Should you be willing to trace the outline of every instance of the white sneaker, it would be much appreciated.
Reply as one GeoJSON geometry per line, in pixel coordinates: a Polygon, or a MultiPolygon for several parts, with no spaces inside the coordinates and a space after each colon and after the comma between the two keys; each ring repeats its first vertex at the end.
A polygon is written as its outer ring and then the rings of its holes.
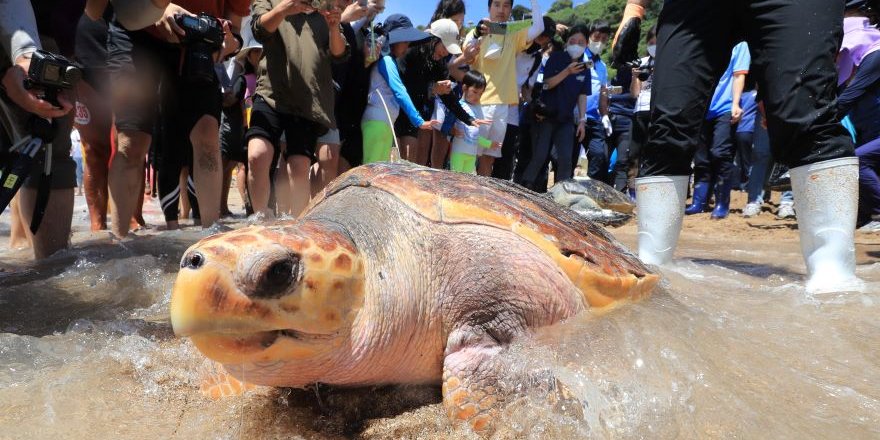
{"type": "Polygon", "coordinates": [[[742,216],[745,218],[750,218],[758,216],[761,212],[761,205],[757,203],[748,203],[743,210],[742,216]]]}
{"type": "Polygon", "coordinates": [[[795,219],[797,218],[795,209],[793,204],[784,203],[780,205],[777,214],[777,219],[795,219]]]}

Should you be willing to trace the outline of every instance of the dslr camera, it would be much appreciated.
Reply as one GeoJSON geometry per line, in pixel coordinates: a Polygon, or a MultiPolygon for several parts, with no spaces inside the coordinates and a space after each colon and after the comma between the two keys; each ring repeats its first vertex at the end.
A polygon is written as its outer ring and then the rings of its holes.
{"type": "Polygon", "coordinates": [[[213,82],[216,78],[214,67],[214,54],[222,48],[225,34],[220,21],[215,17],[203,12],[196,16],[178,15],[175,20],[180,27],[184,29],[185,35],[181,43],[185,49],[180,71],[182,78],[194,82],[213,82]]]}
{"type": "Polygon", "coordinates": [[[59,108],[58,95],[63,90],[72,89],[82,77],[83,73],[79,66],[66,58],[43,50],[37,50],[32,56],[27,78],[24,86],[29,89],[38,89],[43,91],[43,99],[59,108]]]}
{"type": "Polygon", "coordinates": [[[643,82],[648,80],[653,73],[655,67],[648,65],[650,66],[643,66],[635,70],[634,72],[637,76],[639,80],[643,82]]]}

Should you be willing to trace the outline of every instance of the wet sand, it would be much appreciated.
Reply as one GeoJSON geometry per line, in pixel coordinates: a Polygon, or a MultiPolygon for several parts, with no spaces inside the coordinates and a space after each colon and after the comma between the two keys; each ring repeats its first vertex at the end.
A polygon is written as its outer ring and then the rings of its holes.
{"type": "MultiPolygon", "coordinates": [[[[664,285],[650,299],[600,317],[587,313],[513,346],[509,361],[552,370],[587,405],[586,420],[572,420],[536,403],[513,406],[500,417],[498,438],[880,438],[880,240],[880,234],[857,234],[859,273],[869,284],[865,293],[813,297],[803,294],[803,268],[795,221],[779,221],[769,213],[743,220],[736,209],[730,219],[715,222],[705,214],[686,218],[676,263],[663,271],[664,285]]],[[[112,244],[107,233],[88,234],[83,199],[77,198],[75,249],[38,264],[27,262],[27,251],[6,252],[8,229],[0,219],[0,343],[0,439],[89,438],[223,438],[394,439],[474,438],[466,429],[451,427],[442,408],[439,386],[387,386],[348,390],[320,386],[307,390],[261,388],[240,398],[209,401],[197,391],[202,375],[211,367],[188,341],[173,337],[166,312],[179,258],[187,246],[203,235],[194,227],[176,232],[141,231],[139,238],[112,244]]],[[[626,245],[634,249],[637,227],[632,223],[611,231],[626,245]]],[[[158,225],[162,215],[150,204],[145,214],[150,225],[158,225]]],[[[742,194],[736,194],[733,206],[742,207],[742,194]]]]}

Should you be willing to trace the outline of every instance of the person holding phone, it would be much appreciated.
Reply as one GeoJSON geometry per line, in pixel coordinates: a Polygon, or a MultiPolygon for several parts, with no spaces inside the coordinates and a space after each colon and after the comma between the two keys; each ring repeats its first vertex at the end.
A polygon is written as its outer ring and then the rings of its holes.
{"type": "Polygon", "coordinates": [[[544,82],[535,86],[543,88],[537,103],[533,103],[535,114],[535,122],[532,128],[532,155],[530,162],[523,175],[523,185],[534,190],[538,179],[550,153],[554,148],[557,153],[557,164],[556,181],[563,181],[573,177],[572,140],[576,136],[578,142],[583,141],[586,134],[586,118],[581,116],[577,122],[572,115],[585,115],[587,111],[587,100],[592,91],[591,76],[583,57],[587,47],[588,29],[583,26],[575,26],[569,32],[565,50],[552,52],[544,68],[543,74],[544,82]]]}
{"type": "Polygon", "coordinates": [[[583,56],[583,60],[589,67],[591,86],[591,93],[587,101],[586,113],[579,115],[586,119],[586,137],[577,141],[578,147],[572,151],[572,160],[577,163],[580,153],[580,145],[584,147],[588,161],[588,174],[591,179],[608,182],[609,154],[607,140],[613,133],[609,112],[609,87],[608,70],[601,56],[610,37],[611,31],[610,25],[602,20],[592,23],[589,29],[587,49],[583,56]]]}

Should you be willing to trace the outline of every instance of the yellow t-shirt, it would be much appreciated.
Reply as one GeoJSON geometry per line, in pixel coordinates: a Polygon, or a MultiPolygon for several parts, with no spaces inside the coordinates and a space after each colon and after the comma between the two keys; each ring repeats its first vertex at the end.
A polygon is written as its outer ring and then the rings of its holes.
{"type": "MultiPolygon", "coordinates": [[[[529,47],[528,34],[528,26],[518,25],[515,30],[508,26],[508,33],[504,35],[495,34],[483,35],[480,53],[472,68],[484,74],[488,83],[481,100],[481,105],[495,105],[499,104],[514,105],[519,103],[519,88],[517,84],[516,61],[517,54],[524,51],[529,47]],[[490,59],[485,56],[493,46],[502,48],[500,56],[490,59]]],[[[473,31],[466,37],[468,42],[474,39],[473,31]]]]}

